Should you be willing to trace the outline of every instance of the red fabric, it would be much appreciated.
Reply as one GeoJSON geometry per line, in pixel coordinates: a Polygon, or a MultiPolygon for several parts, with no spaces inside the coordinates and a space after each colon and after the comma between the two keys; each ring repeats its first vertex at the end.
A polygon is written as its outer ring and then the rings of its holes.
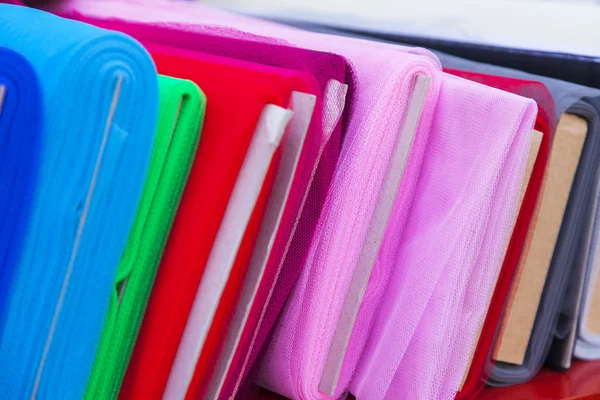
{"type": "MultiPolygon", "coordinates": [[[[260,225],[253,214],[253,219],[247,231],[215,317],[212,324],[204,347],[199,358],[194,375],[189,388],[186,400],[192,400],[198,397],[203,398],[211,379],[225,341],[229,325],[237,307],[240,292],[246,275],[248,263],[254,247],[254,240],[258,233],[260,225]]],[[[230,386],[224,388],[225,393],[221,392],[222,397],[229,396],[235,382],[242,372],[242,366],[245,356],[250,348],[250,342],[259,320],[261,312],[272,286],[283,255],[276,245],[269,256],[269,261],[258,287],[257,293],[237,347],[232,364],[228,370],[226,381],[230,382],[230,386]]],[[[317,94],[318,90],[315,86],[314,81],[305,74],[289,71],[293,75],[297,76],[293,88],[302,92],[317,94]]],[[[277,241],[287,241],[294,222],[298,216],[292,215],[284,215],[276,235],[277,241]]],[[[296,194],[290,192],[288,203],[301,201],[302,195],[307,190],[306,179],[300,179],[301,184],[295,183],[296,194]]],[[[303,174],[310,174],[314,159],[307,163],[301,159],[298,164],[298,168],[304,168],[303,174]]],[[[263,212],[269,196],[260,199],[263,212]]],[[[272,166],[269,172],[273,176],[276,171],[272,166]]],[[[301,158],[307,157],[307,152],[303,150],[301,158]]],[[[310,125],[320,120],[315,118],[310,125]]],[[[296,176],[293,181],[299,181],[296,176]]]]}
{"type": "Polygon", "coordinates": [[[273,180],[278,167],[281,150],[279,149],[271,164],[254,210],[245,232],[228,281],[225,287],[215,315],[199,358],[185,400],[193,400],[198,397],[203,398],[209,382],[221,352],[231,318],[235,310],[248,265],[261,224],[271,191],[273,180]],[[202,385],[202,395],[199,394],[202,385]],[[210,365],[214,368],[209,370],[210,365]]]}
{"type": "Polygon", "coordinates": [[[528,229],[532,220],[535,207],[542,183],[545,170],[549,155],[549,151],[554,135],[556,118],[553,100],[549,91],[542,83],[464,71],[444,69],[449,73],[463,78],[530,98],[536,101],[538,105],[538,115],[535,128],[543,134],[541,145],[522,204],[515,227],[490,305],[477,347],[474,356],[469,373],[461,391],[457,394],[456,399],[467,399],[474,398],[484,387],[492,367],[491,351],[513,278],[515,274],[528,229]]]}
{"type": "Polygon", "coordinates": [[[120,394],[120,399],[161,399],[206,262],[259,117],[265,105],[269,103],[285,107],[289,101],[290,89],[289,77],[281,70],[269,70],[254,64],[156,45],[147,45],[159,72],[165,75],[192,80],[202,89],[207,98],[206,114],[198,152],[169,238],[136,345],[120,394]]]}

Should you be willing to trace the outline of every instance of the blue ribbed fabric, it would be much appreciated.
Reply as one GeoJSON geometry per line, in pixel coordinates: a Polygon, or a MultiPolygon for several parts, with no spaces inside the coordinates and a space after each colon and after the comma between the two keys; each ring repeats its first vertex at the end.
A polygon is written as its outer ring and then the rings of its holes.
{"type": "Polygon", "coordinates": [[[31,210],[32,191],[35,186],[35,177],[38,171],[42,120],[42,101],[40,87],[36,73],[24,57],[11,50],[0,48],[0,250],[0,333],[4,324],[7,301],[10,287],[24,238],[25,229],[31,210]]]}
{"type": "Polygon", "coordinates": [[[81,399],[84,393],[99,341],[117,268],[129,234],[141,195],[153,144],[158,110],[158,86],[156,70],[147,52],[134,40],[124,35],[68,20],[41,11],[10,5],[0,5],[0,45],[16,50],[26,57],[39,77],[43,96],[43,132],[38,179],[33,199],[31,219],[11,289],[4,328],[0,338],[0,399],[81,399]]]}

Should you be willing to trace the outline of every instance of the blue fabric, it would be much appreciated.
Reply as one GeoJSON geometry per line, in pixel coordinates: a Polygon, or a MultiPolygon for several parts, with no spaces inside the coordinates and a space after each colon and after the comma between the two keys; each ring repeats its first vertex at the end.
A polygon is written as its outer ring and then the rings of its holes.
{"type": "Polygon", "coordinates": [[[32,205],[32,215],[10,293],[10,301],[0,342],[0,399],[81,399],[84,393],[99,341],[117,269],[139,203],[152,149],[158,109],[158,78],[150,56],[137,42],[125,35],[100,29],[78,22],[63,19],[41,11],[10,5],[0,5],[0,45],[14,49],[25,56],[38,74],[43,94],[44,120],[39,175],[32,205]],[[110,129],[106,131],[116,91],[121,87],[110,129]]]}
{"type": "Polygon", "coordinates": [[[31,210],[32,191],[35,185],[35,177],[38,169],[42,121],[42,101],[40,87],[36,73],[24,57],[11,50],[0,48],[0,84],[4,89],[4,95],[0,101],[0,332],[2,332],[10,286],[18,260],[19,251],[22,247],[26,226],[31,210]]]}

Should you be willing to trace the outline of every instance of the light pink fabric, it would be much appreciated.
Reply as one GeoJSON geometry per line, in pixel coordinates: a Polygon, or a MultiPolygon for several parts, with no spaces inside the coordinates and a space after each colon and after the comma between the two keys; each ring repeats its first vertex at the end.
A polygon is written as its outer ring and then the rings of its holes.
{"type": "Polygon", "coordinates": [[[294,400],[328,398],[317,390],[327,353],[352,274],[370,222],[392,150],[401,127],[415,74],[430,75],[432,82],[388,227],[357,319],[338,386],[336,398],[349,388],[360,399],[453,398],[460,385],[479,326],[485,317],[486,306],[511,233],[537,109],[533,101],[440,73],[438,61],[422,50],[372,44],[359,40],[310,33],[206,8],[200,4],[102,1],[77,0],[65,7],[97,17],[118,16],[138,21],[184,23],[192,30],[203,24],[233,27],[249,33],[281,38],[295,45],[338,53],[348,58],[355,66],[358,81],[338,166],[300,278],[283,312],[260,368],[259,383],[294,400]]]}
{"type": "MultiPolygon", "coordinates": [[[[437,398],[449,399],[455,396],[468,363],[479,326],[485,316],[486,300],[484,293],[491,293],[495,284],[495,274],[502,262],[506,243],[510,236],[525,164],[531,141],[531,133],[537,110],[532,101],[480,85],[445,75],[437,106],[426,156],[409,219],[401,236],[394,235],[394,226],[390,224],[365,296],[350,346],[356,349],[367,343],[350,388],[359,399],[437,398]]],[[[356,364],[358,360],[346,358],[347,364],[356,364]]]]}

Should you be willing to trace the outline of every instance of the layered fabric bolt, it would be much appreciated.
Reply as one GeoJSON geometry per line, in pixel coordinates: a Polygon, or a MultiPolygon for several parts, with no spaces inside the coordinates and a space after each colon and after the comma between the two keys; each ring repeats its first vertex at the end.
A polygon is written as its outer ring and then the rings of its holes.
{"type": "Polygon", "coordinates": [[[126,36],[23,7],[0,4],[1,44],[20,52],[27,58],[40,78],[44,104],[43,140],[40,157],[40,170],[32,204],[33,210],[11,289],[11,297],[0,341],[0,383],[3,398],[83,398],[100,338],[116,273],[139,203],[150,158],[158,108],[158,88],[156,71],[148,54],[138,43],[126,36]]]}
{"type": "Polygon", "coordinates": [[[485,314],[486,307],[511,233],[531,139],[530,133],[536,116],[536,106],[532,101],[487,87],[445,75],[437,105],[429,141],[412,208],[402,233],[398,236],[389,235],[389,226],[358,317],[363,323],[355,328],[349,347],[357,349],[351,341],[366,342],[365,350],[357,357],[357,370],[350,383],[350,391],[360,398],[453,398],[457,392],[469,361],[470,353],[485,314]]]}
{"type": "MultiPolygon", "coordinates": [[[[247,25],[242,25],[246,28],[249,26],[247,25]]],[[[211,22],[215,22],[214,18],[213,20],[212,18],[211,22]]],[[[256,30],[254,32],[254,33],[258,33],[256,32],[261,33],[256,30]]],[[[197,17],[197,15],[194,15],[194,17],[197,17]]],[[[211,17],[213,16],[211,13],[211,17]]],[[[343,386],[344,385],[340,386],[343,387],[343,386]]]]}
{"type": "Polygon", "coordinates": [[[546,86],[538,82],[459,70],[447,70],[448,72],[461,77],[527,97],[535,100],[538,106],[538,114],[534,128],[543,135],[541,139],[530,177],[529,182],[523,182],[526,186],[522,202],[502,268],[498,277],[495,290],[489,304],[486,319],[482,327],[481,335],[473,351],[473,361],[457,398],[470,398],[481,390],[489,374],[490,368],[490,353],[505,306],[510,288],[523,251],[525,239],[529,231],[535,229],[539,209],[537,205],[543,193],[545,176],[549,155],[550,146],[553,140],[556,128],[554,111],[554,103],[551,95],[546,86]]]}
{"type": "MultiPolygon", "coordinates": [[[[407,193],[402,191],[407,183],[402,179],[399,193],[406,195],[409,200],[399,198],[396,203],[405,201],[404,208],[395,204],[385,236],[379,239],[381,247],[369,285],[358,316],[339,381],[333,392],[343,393],[348,387],[362,398],[394,398],[400,396],[437,395],[443,397],[451,397],[455,394],[467,364],[465,358],[476,339],[477,328],[482,323],[486,308],[484,299],[489,298],[495,281],[492,277],[496,276],[502,262],[503,255],[501,249],[505,249],[510,236],[509,222],[504,223],[499,221],[512,221],[516,213],[515,198],[521,186],[517,184],[523,167],[523,157],[528,135],[527,125],[535,119],[535,107],[521,99],[519,104],[516,97],[502,98],[494,91],[489,92],[471,84],[444,76],[443,81],[437,77],[438,81],[433,90],[440,91],[439,99],[432,108],[442,110],[438,119],[437,113],[432,119],[432,128],[428,133],[430,138],[419,165],[423,170],[414,180],[407,193]],[[420,242],[422,238],[411,239],[409,227],[413,224],[427,222],[435,208],[423,200],[425,193],[433,193],[448,182],[437,182],[443,175],[431,172],[436,167],[448,174],[452,173],[452,168],[439,168],[449,162],[436,153],[428,158],[429,150],[444,142],[443,150],[453,147],[436,136],[436,127],[454,123],[460,124],[459,118],[442,121],[443,117],[466,114],[465,110],[477,113],[480,109],[473,110],[468,107],[472,104],[463,105],[469,98],[486,99],[486,95],[490,99],[511,104],[512,107],[505,107],[502,115],[493,114],[491,130],[483,121],[489,124],[488,113],[474,124],[472,128],[480,128],[478,133],[467,130],[460,132],[465,136],[455,135],[453,140],[463,139],[471,145],[480,145],[480,152],[484,149],[481,131],[497,133],[493,140],[505,141],[498,154],[494,153],[492,162],[483,169],[490,175],[461,176],[458,180],[452,181],[457,197],[461,195],[459,182],[465,182],[469,179],[480,179],[488,184],[478,185],[480,190],[469,194],[468,201],[462,202],[460,206],[472,205],[476,211],[471,226],[465,223],[457,229],[450,229],[453,214],[447,219],[446,234],[456,238],[461,237],[466,244],[449,257],[471,260],[466,269],[453,268],[451,262],[447,264],[430,262],[426,264],[437,278],[425,283],[418,279],[411,258],[421,261],[417,256],[424,257],[430,254],[438,255],[444,251],[434,247],[439,244],[439,240],[431,239],[431,243],[420,242]],[[409,321],[408,326],[395,326],[393,320],[385,317],[386,313],[396,318],[395,307],[409,313],[418,312],[410,315],[401,322],[409,321]],[[448,337],[435,337],[430,340],[422,339],[441,329],[450,336],[458,338],[448,345],[448,337]],[[414,282],[416,296],[409,296],[401,288],[410,286],[405,280],[408,275],[414,282]],[[398,330],[407,329],[408,334],[401,335],[403,343],[391,342],[391,333],[397,334],[398,330]],[[444,326],[440,314],[445,316],[449,314],[458,316],[444,326]],[[410,261],[406,268],[396,268],[394,262],[406,259],[410,261]],[[482,233],[469,241],[467,234],[470,229],[482,233]],[[505,196],[503,203],[494,196],[497,190],[505,196]],[[501,120],[505,122],[510,120],[512,124],[505,124],[504,130],[496,126],[501,120]],[[437,365],[423,363],[423,359],[428,360],[434,359],[437,365]],[[381,300],[383,295],[390,291],[395,297],[386,295],[386,301],[381,300]],[[439,355],[444,350],[441,361],[431,355],[439,355]],[[468,315],[466,321],[460,320],[459,315],[468,315]],[[488,242],[489,235],[496,235],[488,242]],[[464,110],[455,111],[462,105],[464,110]],[[385,304],[388,300],[396,305],[385,304]],[[390,344],[383,344],[387,338],[390,344]],[[494,177],[493,170],[499,175],[494,177]],[[388,273],[378,272],[382,269],[388,273]],[[464,279],[470,275],[471,280],[464,279]],[[520,120],[520,125],[514,122],[520,120]],[[422,300],[418,295],[424,295],[422,300]],[[416,249],[422,250],[417,254],[416,249]],[[463,97],[458,96],[459,91],[463,97]],[[443,105],[447,103],[453,106],[443,105]]],[[[593,246],[594,235],[591,234],[591,224],[583,224],[586,215],[591,215],[592,206],[585,205],[594,203],[597,181],[595,173],[597,166],[592,160],[597,159],[597,107],[596,92],[582,88],[574,88],[564,89],[557,83],[547,79],[548,86],[563,97],[556,97],[562,103],[556,105],[558,112],[565,103],[570,107],[563,110],[584,117],[590,128],[568,206],[560,236],[555,249],[555,254],[541,302],[542,306],[536,320],[530,348],[523,366],[517,366],[501,363],[497,365],[492,376],[492,382],[503,384],[517,382],[531,376],[546,357],[551,339],[563,340],[574,332],[573,325],[578,313],[575,299],[581,291],[581,280],[571,280],[567,288],[565,276],[571,272],[571,263],[573,263],[572,272],[581,277],[593,246]],[[574,245],[568,237],[579,238],[586,243],[581,249],[574,245]],[[565,291],[567,299],[563,302],[565,291]],[[576,251],[581,253],[578,257],[576,251]]],[[[306,327],[295,327],[291,336],[286,334],[288,315],[300,322],[298,315],[305,315],[311,304],[304,301],[312,295],[313,286],[317,286],[315,298],[320,299],[318,288],[320,280],[305,282],[313,276],[306,277],[302,275],[291,297],[274,334],[274,340],[263,359],[260,374],[260,382],[294,398],[308,398],[323,396],[322,372],[327,366],[327,360],[320,364],[331,350],[331,344],[334,339],[339,325],[339,320],[336,315],[343,313],[345,304],[342,300],[347,299],[355,279],[356,271],[343,271],[342,276],[336,271],[337,276],[333,277],[342,288],[335,287],[339,292],[340,303],[331,302],[332,318],[330,313],[322,318],[323,326],[314,327],[315,336],[305,341],[307,334],[300,331],[306,327]],[[300,338],[300,343],[318,343],[303,351],[303,355],[309,354],[313,351],[319,353],[316,359],[298,360],[286,353],[289,340],[300,338]],[[284,360],[298,364],[289,369],[298,368],[301,373],[291,377],[276,375],[281,373],[273,368],[269,369],[269,362],[278,363],[277,356],[285,353],[284,360]],[[304,286],[309,291],[300,296],[295,292],[304,286]],[[301,304],[294,309],[294,302],[301,304]],[[318,337],[323,331],[325,338],[318,337]],[[310,366],[302,367],[303,362],[310,366]],[[275,384],[270,386],[270,382],[274,380],[275,384]],[[316,365],[316,370],[309,370],[316,365]]],[[[198,20],[198,16],[211,17],[211,23],[220,24],[235,24],[243,29],[254,33],[271,34],[283,37],[294,43],[342,53],[352,61],[358,58],[352,51],[340,50],[342,39],[326,39],[322,36],[304,34],[307,38],[296,38],[292,31],[263,24],[259,26],[251,20],[229,21],[229,16],[204,10],[190,5],[185,11],[189,13],[168,12],[158,6],[145,14],[133,17],[151,21],[157,19],[159,15],[164,19],[180,22],[189,23],[198,20]]],[[[336,185],[343,181],[336,172],[333,178],[330,192],[323,212],[319,217],[313,240],[308,248],[308,260],[303,260],[312,267],[321,260],[321,255],[329,256],[330,252],[322,247],[331,245],[328,228],[322,226],[331,223],[335,225],[340,222],[331,215],[341,211],[329,208],[329,200],[344,210],[347,204],[335,196],[344,197],[336,192],[342,190],[336,185]]],[[[367,73],[368,66],[357,64],[357,77],[362,80],[361,85],[357,85],[356,102],[359,106],[348,118],[348,134],[342,148],[341,165],[348,156],[347,150],[352,148],[363,131],[353,129],[357,120],[356,113],[364,112],[364,93],[370,93],[365,88],[372,84],[367,73]]],[[[376,218],[381,196],[375,195],[372,203],[362,206],[366,209],[372,206],[370,217],[359,213],[360,218],[367,221],[363,230],[359,230],[358,236],[362,233],[362,242],[369,238],[372,231],[373,222],[376,218]]],[[[390,154],[387,169],[380,175],[379,188],[374,188],[373,193],[383,194],[393,157],[390,154]]],[[[432,238],[436,235],[446,238],[442,228],[439,232],[434,229],[426,233],[432,238]]],[[[413,148],[407,167],[407,174],[413,171],[411,162],[415,157],[413,148]]],[[[401,51],[388,47],[377,47],[377,52],[386,52],[401,51]]],[[[318,270],[306,274],[316,274],[317,278],[329,277],[318,270]]],[[[371,132],[369,123],[362,120],[364,132],[371,132]]],[[[360,48],[360,42],[347,40],[347,44],[360,48]]],[[[354,248],[359,250],[364,248],[360,243],[361,239],[357,239],[354,248]]],[[[356,253],[356,265],[360,265],[362,253],[356,253]]],[[[369,54],[375,51],[375,45],[362,46],[369,49],[369,54]]],[[[475,164],[482,161],[477,157],[473,160],[469,157],[468,162],[475,164]]],[[[342,164],[348,170],[362,160],[355,163],[342,164]]],[[[188,25],[190,30],[198,29],[199,24],[188,25]]],[[[485,101],[480,101],[482,109],[490,105],[485,101]]],[[[233,33],[243,38],[245,33],[233,33]]],[[[442,193],[455,193],[450,190],[443,190],[442,193]]],[[[466,146],[462,146],[458,151],[465,151],[466,146]]],[[[441,208],[447,206],[446,202],[441,208]]],[[[348,237],[353,238],[349,232],[348,237]]],[[[124,9],[130,6],[124,5],[124,9]]],[[[468,213],[469,217],[474,213],[468,213]]]]}
{"type": "MultiPolygon", "coordinates": [[[[509,247],[509,253],[505,261],[505,265],[500,276],[500,282],[495,291],[499,290],[503,293],[495,293],[499,301],[492,301],[490,308],[493,315],[488,313],[479,343],[473,343],[471,350],[464,350],[474,355],[473,363],[471,363],[471,367],[475,366],[476,369],[467,378],[462,388],[465,389],[458,395],[468,397],[477,393],[482,387],[482,379],[487,377],[491,368],[488,364],[489,358],[489,349],[492,341],[495,337],[498,320],[501,315],[508,290],[516,267],[515,262],[519,260],[519,255],[521,251],[523,238],[523,234],[527,227],[525,225],[524,229],[519,229],[519,233],[520,239],[513,235],[512,241],[520,241],[520,243],[516,243],[516,248],[513,252],[509,247]],[[477,344],[480,344],[487,348],[477,348],[473,354],[473,350],[477,344]]],[[[528,97],[532,97],[539,101],[541,106],[545,111],[541,114],[554,118],[553,104],[552,100],[543,85],[538,83],[533,85],[530,83],[522,87],[520,94],[528,97]],[[542,91],[538,88],[542,85],[542,91]]],[[[306,28],[315,29],[320,32],[341,33],[336,30],[321,26],[318,27],[310,26],[306,28]]],[[[468,67],[461,64],[455,65],[448,63],[449,66],[468,71],[468,67]]],[[[480,75],[476,80],[480,82],[484,82],[495,79],[491,75],[484,80],[480,75]]],[[[512,90],[515,89],[514,83],[505,82],[501,84],[512,90]]],[[[538,169],[537,177],[538,187],[542,183],[540,175],[544,173],[538,169]]],[[[549,121],[540,125],[540,129],[544,130],[543,125],[555,126],[553,121],[549,121]]],[[[537,213],[530,201],[529,205],[530,218],[532,213],[537,213]]],[[[535,76],[528,77],[524,74],[518,78],[536,80],[535,76]]],[[[352,37],[367,38],[369,36],[362,36],[356,33],[350,33],[352,37]]],[[[445,66],[447,62],[447,57],[442,55],[441,61],[445,66]]],[[[502,69],[499,71],[493,70],[489,73],[498,74],[502,74],[502,69]]],[[[393,45],[393,42],[387,41],[389,43],[379,43],[384,46],[393,45]]],[[[469,76],[469,73],[458,73],[462,76],[469,76]]],[[[482,304],[482,310],[487,309],[487,305],[482,304]]],[[[491,296],[491,291],[487,293],[491,296]]],[[[456,70],[452,73],[457,74],[456,70]]],[[[465,374],[470,371],[464,371],[465,374]]]]}

